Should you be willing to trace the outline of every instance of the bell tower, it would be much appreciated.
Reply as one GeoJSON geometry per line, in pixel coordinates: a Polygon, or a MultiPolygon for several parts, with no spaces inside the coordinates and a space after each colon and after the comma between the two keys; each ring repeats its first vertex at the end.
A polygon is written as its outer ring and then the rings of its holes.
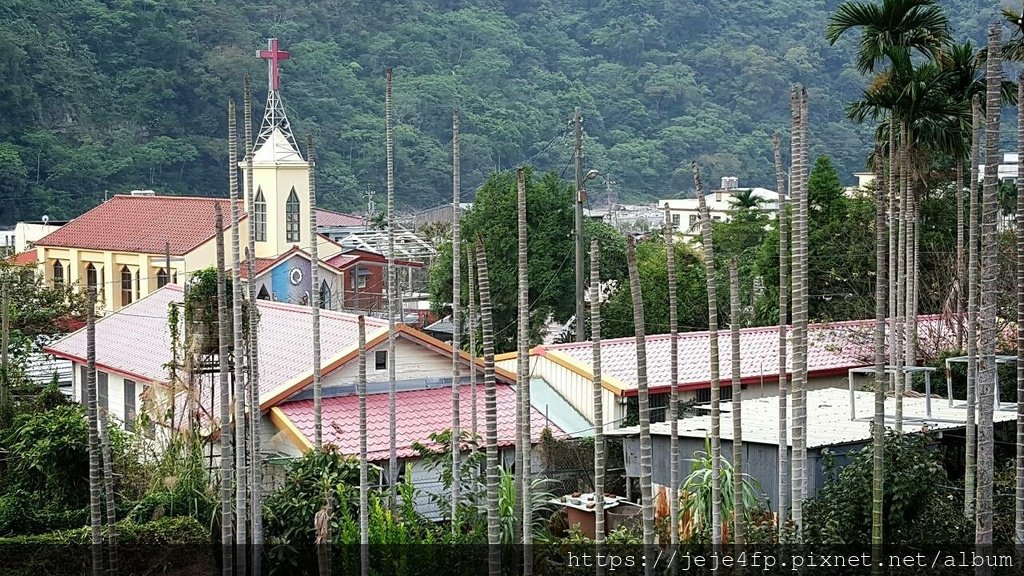
{"type": "MultiPolygon", "coordinates": [[[[281,62],[290,58],[289,52],[279,49],[277,38],[268,39],[268,48],[258,52],[259,57],[268,61],[268,94],[265,111],[260,130],[253,144],[252,156],[253,174],[245,176],[253,178],[253,221],[248,224],[254,227],[256,257],[272,258],[284,253],[296,244],[309,249],[309,164],[302,156],[291,129],[280,94],[279,66],[281,62]]],[[[245,172],[245,163],[241,161],[240,166],[245,172]]]]}

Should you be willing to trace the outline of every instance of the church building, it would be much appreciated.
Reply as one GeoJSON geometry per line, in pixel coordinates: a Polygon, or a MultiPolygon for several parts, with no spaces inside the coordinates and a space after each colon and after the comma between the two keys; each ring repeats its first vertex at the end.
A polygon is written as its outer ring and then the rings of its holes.
{"type": "MultiPolygon", "coordinates": [[[[182,285],[193,273],[216,265],[215,205],[220,206],[224,219],[225,262],[231,268],[231,200],[221,197],[186,197],[158,195],[151,191],[137,191],[115,196],[34,243],[35,264],[47,282],[55,284],[69,283],[97,289],[99,311],[113,312],[170,283],[182,285]]],[[[268,61],[268,97],[262,122],[251,151],[252,167],[250,175],[245,159],[239,160],[240,231],[243,280],[249,281],[244,260],[251,226],[255,239],[254,270],[259,298],[307,305],[316,289],[325,308],[344,309],[345,272],[327,262],[347,250],[324,235],[316,234],[319,268],[318,287],[311,286],[310,163],[298,148],[280,94],[279,63],[289,58],[289,53],[278,48],[277,39],[270,39],[268,49],[259,51],[259,57],[268,61]],[[251,207],[246,196],[246,184],[251,178],[253,195],[251,207]]],[[[318,209],[325,218],[337,219],[337,213],[318,209]]],[[[18,256],[23,260],[32,257],[31,253],[18,256]]]]}

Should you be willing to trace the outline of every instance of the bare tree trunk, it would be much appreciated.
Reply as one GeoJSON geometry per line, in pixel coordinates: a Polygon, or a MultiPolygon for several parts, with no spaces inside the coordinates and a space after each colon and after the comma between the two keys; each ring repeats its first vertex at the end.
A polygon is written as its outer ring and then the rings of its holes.
{"type": "Polygon", "coordinates": [[[229,375],[228,368],[229,346],[227,300],[224,257],[223,220],[220,204],[215,204],[215,227],[217,270],[217,292],[219,339],[219,366],[220,440],[220,471],[222,570],[223,576],[231,576],[233,572],[234,535],[232,500],[232,431],[230,426],[231,414],[229,408],[229,375]]]}
{"type": "MultiPolygon", "coordinates": [[[[517,414],[521,424],[522,467],[521,472],[522,487],[523,557],[523,576],[531,576],[533,569],[532,553],[533,533],[533,515],[531,493],[532,439],[531,422],[529,354],[529,296],[527,248],[527,205],[525,175],[524,169],[520,167],[517,171],[517,199],[518,257],[518,315],[517,372],[519,404],[517,414]]],[[[579,330],[583,327],[583,320],[582,316],[577,323],[579,330]]]]}
{"type": "Polygon", "coordinates": [[[882,161],[881,145],[876,145],[873,161],[876,181],[875,204],[876,262],[874,355],[875,365],[874,416],[873,420],[872,523],[871,543],[872,547],[872,573],[881,573],[880,567],[883,542],[884,454],[885,431],[884,426],[884,410],[885,388],[888,377],[885,370],[886,358],[885,343],[886,321],[886,223],[885,190],[882,177],[882,161]]]}
{"type": "Polygon", "coordinates": [[[740,357],[740,337],[739,330],[741,326],[738,269],[737,259],[733,257],[730,262],[729,272],[730,282],[730,328],[731,340],[732,396],[731,400],[733,431],[732,449],[733,465],[733,501],[734,543],[738,546],[745,544],[745,508],[743,498],[743,468],[742,399],[740,357]]]}
{"type": "MultiPolygon", "coordinates": [[[[906,220],[907,228],[906,251],[906,285],[904,357],[906,366],[910,367],[915,365],[915,347],[916,319],[914,313],[916,306],[915,300],[916,294],[915,284],[916,268],[915,256],[916,248],[916,198],[912,187],[908,181],[907,196],[907,206],[908,216],[906,220]]],[[[903,393],[912,392],[912,373],[908,371],[903,376],[903,393]]],[[[908,143],[910,138],[908,130],[908,143]]]]}
{"type": "Polygon", "coordinates": [[[478,436],[477,391],[477,371],[475,360],[478,354],[476,336],[477,322],[476,299],[475,260],[471,243],[465,246],[468,278],[468,325],[470,356],[473,360],[469,373],[470,383],[471,409],[471,424],[472,436],[475,440],[478,436]]]}
{"type": "Polygon", "coordinates": [[[674,242],[675,230],[672,225],[669,207],[666,202],[664,229],[666,249],[669,301],[670,367],[670,397],[668,418],[670,423],[670,461],[669,488],[670,526],[670,541],[674,551],[679,542],[679,452],[678,429],[678,344],[677,336],[678,328],[676,261],[674,242]]]}
{"type": "Polygon", "coordinates": [[[85,382],[82,383],[82,395],[86,404],[89,429],[89,471],[92,572],[93,576],[100,576],[103,572],[101,489],[101,472],[100,468],[101,450],[99,432],[95,363],[95,319],[96,289],[90,286],[87,291],[86,325],[87,351],[87,370],[85,382]]]}
{"type": "Polygon", "coordinates": [[[956,345],[958,353],[962,353],[964,341],[964,320],[963,315],[964,303],[964,284],[966,280],[966,264],[964,246],[965,221],[964,198],[964,174],[962,157],[958,155],[956,162],[956,191],[955,195],[956,207],[956,236],[955,240],[956,260],[956,271],[953,289],[955,300],[955,313],[957,325],[956,345]]]}
{"type": "Polygon", "coordinates": [[[238,552],[235,558],[236,573],[244,575],[247,571],[247,560],[246,547],[248,543],[247,529],[248,513],[246,438],[244,391],[245,385],[242,332],[243,328],[242,309],[242,294],[240,272],[240,239],[239,226],[240,220],[237,151],[236,113],[233,101],[229,100],[228,104],[229,174],[229,186],[232,222],[231,226],[232,258],[231,280],[232,284],[233,383],[235,458],[235,491],[236,533],[238,552]]]}
{"type": "Polygon", "coordinates": [[[722,545],[721,489],[721,450],[720,427],[720,376],[716,284],[712,238],[712,226],[698,166],[695,162],[692,167],[696,192],[698,198],[705,266],[708,307],[710,359],[711,413],[712,503],[712,545],[718,547],[722,545]]]}
{"type": "Polygon", "coordinates": [[[802,242],[806,202],[802,184],[803,167],[801,115],[802,111],[800,89],[794,87],[791,97],[794,139],[792,146],[794,154],[792,171],[796,176],[792,191],[793,215],[793,245],[792,288],[793,322],[792,337],[793,343],[792,392],[792,465],[791,488],[792,518],[797,530],[798,538],[802,533],[802,509],[805,460],[801,457],[802,447],[806,443],[805,421],[801,416],[802,392],[806,384],[805,373],[801,367],[806,365],[805,350],[802,346],[802,336],[806,331],[807,313],[803,279],[804,269],[803,264],[806,259],[805,246],[802,242]]]}
{"type": "Polygon", "coordinates": [[[103,467],[103,482],[107,521],[108,557],[108,575],[117,576],[118,570],[116,515],[116,505],[114,491],[113,470],[109,432],[109,425],[108,410],[104,408],[99,408],[99,433],[102,453],[103,467]]]}
{"type": "Polygon", "coordinates": [[[311,308],[312,328],[313,378],[314,430],[314,447],[318,450],[322,448],[322,407],[321,346],[319,282],[319,269],[316,223],[315,150],[312,135],[307,135],[309,206],[308,205],[309,219],[310,251],[311,264],[309,304],[311,308]]]}
{"type": "MultiPolygon", "coordinates": [[[[801,481],[801,502],[808,497],[809,469],[807,462],[807,389],[808,355],[808,334],[807,327],[809,312],[809,286],[808,207],[809,197],[808,188],[810,163],[809,158],[809,108],[806,87],[801,87],[800,94],[800,143],[801,163],[800,190],[801,205],[800,209],[801,219],[800,233],[801,255],[799,261],[801,269],[801,317],[800,326],[795,326],[794,332],[799,335],[799,355],[794,355],[794,370],[799,376],[800,383],[799,390],[800,398],[798,416],[800,422],[799,426],[802,432],[799,453],[802,474],[801,481]]],[[[802,515],[799,532],[802,543],[802,515]]]]}
{"type": "MultiPolygon", "coordinates": [[[[1002,64],[1000,55],[1002,28],[999,22],[990,25],[988,36],[988,54],[986,78],[986,125],[985,146],[986,154],[982,217],[981,260],[981,280],[979,322],[980,341],[979,345],[978,392],[979,409],[978,428],[977,498],[976,543],[980,546],[991,546],[992,538],[994,443],[993,412],[994,390],[996,379],[996,299],[998,268],[998,244],[997,225],[999,181],[996,168],[1001,160],[999,152],[1002,64]]],[[[991,573],[983,567],[976,572],[982,574],[991,573]]]]}
{"type": "Polygon", "coordinates": [[[258,313],[256,303],[257,297],[254,266],[255,250],[254,199],[253,190],[253,155],[251,86],[248,73],[245,78],[244,111],[244,126],[246,173],[245,190],[248,207],[248,247],[246,259],[248,283],[249,375],[249,402],[251,465],[251,500],[253,555],[252,561],[253,575],[262,576],[263,518],[262,488],[261,419],[258,356],[258,313]]]}
{"type": "Polygon", "coordinates": [[[790,290],[789,278],[788,205],[786,199],[785,173],[783,168],[779,133],[773,133],[772,144],[779,198],[778,203],[779,257],[779,325],[778,329],[779,419],[778,463],[777,520],[780,537],[787,519],[789,492],[789,471],[787,417],[787,390],[788,386],[787,347],[787,333],[789,294],[790,290]]]}
{"type": "Polygon", "coordinates": [[[455,109],[452,116],[453,141],[452,145],[453,161],[452,243],[452,269],[453,277],[452,319],[453,329],[452,346],[453,350],[452,361],[452,376],[451,395],[452,405],[451,438],[452,464],[451,511],[452,533],[458,533],[459,527],[458,515],[461,485],[460,470],[461,440],[460,417],[460,384],[461,318],[460,313],[461,297],[460,186],[460,166],[459,111],[455,109]]]}
{"type": "Polygon", "coordinates": [[[497,434],[497,411],[494,360],[494,346],[492,322],[490,292],[486,255],[482,240],[478,237],[476,244],[482,335],[484,368],[486,439],[487,473],[487,527],[488,549],[488,575],[499,576],[501,572],[501,560],[500,556],[501,536],[499,502],[499,486],[501,471],[498,459],[497,434]]]}
{"type": "MultiPolygon", "coordinates": [[[[654,506],[652,484],[652,449],[650,433],[650,423],[646,360],[646,341],[643,304],[635,251],[635,238],[629,237],[627,241],[627,260],[634,317],[637,364],[637,370],[640,440],[640,480],[644,552],[650,555],[655,545],[655,537],[654,506]]],[[[646,576],[653,574],[653,562],[644,566],[646,576]]]]}
{"type": "Polygon", "coordinates": [[[393,513],[397,511],[397,481],[398,473],[397,450],[397,408],[395,358],[396,349],[395,328],[396,305],[395,291],[396,283],[394,259],[395,242],[394,201],[394,163],[392,113],[392,67],[387,67],[386,72],[386,103],[385,107],[386,125],[387,195],[387,231],[388,243],[387,266],[387,299],[389,322],[388,351],[387,355],[389,406],[389,458],[388,462],[389,480],[389,505],[393,513]]]}
{"type": "MultiPolygon", "coordinates": [[[[594,492],[596,505],[595,514],[595,537],[596,555],[601,555],[605,540],[605,511],[604,504],[605,482],[605,441],[604,437],[603,394],[601,367],[601,315],[599,263],[599,242],[594,237],[591,242],[590,301],[592,352],[593,362],[594,449],[594,492]]],[[[603,575],[605,567],[598,563],[597,575],[603,575]]]]}
{"type": "Polygon", "coordinates": [[[906,338],[907,266],[907,243],[909,222],[907,196],[908,167],[907,152],[910,145],[906,128],[906,120],[901,120],[899,152],[900,163],[899,228],[897,239],[897,274],[896,363],[899,371],[895,381],[895,419],[894,428],[897,433],[902,433],[903,407],[903,397],[906,360],[905,347],[906,338]]]}
{"type": "Polygon", "coordinates": [[[357,391],[359,402],[360,455],[359,459],[359,514],[360,572],[362,576],[369,576],[369,506],[368,502],[369,486],[368,482],[367,441],[367,414],[366,397],[367,393],[365,317],[361,314],[358,318],[358,368],[357,391]]]}
{"type": "MultiPolygon", "coordinates": [[[[1018,548],[1024,545],[1024,168],[1018,162],[1016,215],[1017,267],[1017,379],[1017,403],[1015,509],[1015,544],[1018,548]]],[[[1018,153],[1024,152],[1024,104],[1018,104],[1018,111],[1018,153]]],[[[1024,73],[1018,76],[1018,103],[1024,95],[1024,73]]]]}
{"type": "Polygon", "coordinates": [[[978,336],[978,306],[980,271],[979,245],[980,231],[980,206],[978,196],[978,163],[982,122],[981,101],[979,96],[975,95],[972,102],[971,186],[969,192],[968,284],[967,327],[967,347],[968,361],[966,385],[965,464],[965,516],[971,519],[975,519],[976,483],[977,466],[976,461],[977,439],[977,430],[975,421],[976,407],[978,336]]]}
{"type": "MultiPolygon", "coordinates": [[[[890,366],[896,366],[898,358],[898,347],[896,324],[897,305],[898,259],[898,243],[897,236],[900,228],[898,202],[898,181],[900,169],[898,155],[896,131],[896,120],[890,113],[889,122],[889,144],[887,153],[888,167],[888,310],[888,362],[890,366]]],[[[892,372],[889,376],[891,388],[896,389],[898,373],[892,372]]]]}

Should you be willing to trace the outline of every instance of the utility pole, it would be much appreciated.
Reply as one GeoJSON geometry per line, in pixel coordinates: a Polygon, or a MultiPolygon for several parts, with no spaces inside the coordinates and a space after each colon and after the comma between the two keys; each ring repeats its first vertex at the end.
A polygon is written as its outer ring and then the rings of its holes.
{"type": "Polygon", "coordinates": [[[0,341],[2,362],[0,378],[0,408],[9,401],[9,335],[10,331],[9,326],[9,291],[6,273],[0,280],[0,290],[2,290],[2,297],[0,301],[2,321],[2,341],[0,341]]]}
{"type": "Polygon", "coordinates": [[[584,189],[584,178],[582,160],[582,120],[580,108],[576,107],[573,114],[575,182],[576,195],[575,200],[575,296],[576,302],[575,319],[575,341],[580,342],[585,341],[583,284],[584,272],[583,219],[583,206],[586,196],[584,189]]]}

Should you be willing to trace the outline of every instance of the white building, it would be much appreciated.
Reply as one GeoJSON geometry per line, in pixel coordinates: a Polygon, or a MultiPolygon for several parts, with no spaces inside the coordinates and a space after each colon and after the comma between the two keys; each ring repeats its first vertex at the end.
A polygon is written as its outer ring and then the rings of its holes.
{"type": "MultiPolygon", "coordinates": [[[[712,221],[729,221],[735,209],[735,199],[738,194],[749,191],[755,196],[762,200],[759,209],[774,218],[778,208],[779,196],[777,192],[758,187],[750,188],[739,188],[736,177],[722,177],[722,187],[705,195],[705,199],[712,221]]],[[[699,236],[699,202],[697,198],[667,199],[658,201],[658,207],[663,210],[667,205],[670,211],[670,215],[674,227],[685,236],[694,237],[699,236]]]]}
{"type": "MultiPolygon", "coordinates": [[[[1003,153],[1003,161],[998,167],[998,177],[1000,181],[1005,181],[1016,182],[1018,174],[1019,153],[1003,153]]],[[[985,171],[985,164],[979,164],[978,175],[978,182],[983,182],[985,171]]]]}

